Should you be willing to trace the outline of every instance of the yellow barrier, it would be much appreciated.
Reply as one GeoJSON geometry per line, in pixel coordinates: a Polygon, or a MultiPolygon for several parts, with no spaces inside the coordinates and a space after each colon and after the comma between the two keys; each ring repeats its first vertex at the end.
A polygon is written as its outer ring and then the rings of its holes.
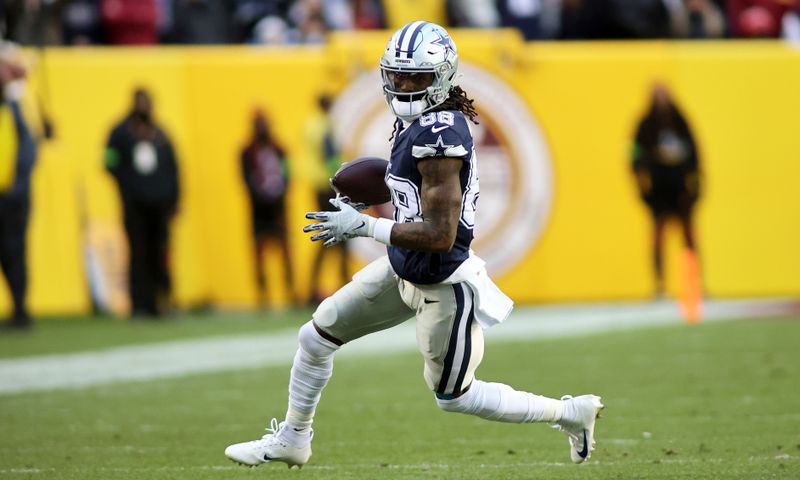
{"type": "MultiPolygon", "coordinates": [[[[551,175],[549,202],[539,233],[496,277],[500,286],[519,303],[529,302],[647,298],[652,293],[649,217],[639,202],[629,170],[629,148],[636,122],[645,109],[651,83],[658,78],[671,85],[698,138],[706,184],[696,220],[706,293],[715,296],[800,295],[800,200],[794,184],[800,176],[800,135],[796,134],[800,76],[800,53],[779,43],[524,43],[512,32],[454,32],[466,70],[487,74],[521,99],[519,104],[540,129],[551,175]]],[[[127,112],[133,87],[145,84],[154,94],[156,116],[174,138],[179,158],[183,197],[173,231],[173,273],[176,299],[183,307],[207,303],[231,307],[252,307],[256,301],[247,200],[239,172],[238,153],[248,136],[250,112],[254,105],[264,106],[280,142],[287,147],[293,174],[289,205],[290,235],[299,293],[305,297],[314,246],[301,231],[304,211],[314,207],[312,184],[302,146],[303,124],[314,110],[317,93],[328,90],[344,91],[377,63],[388,33],[374,32],[356,36],[338,35],[326,48],[256,47],[123,49],[57,49],[49,52],[46,65],[58,140],[44,145],[34,177],[33,215],[29,234],[30,281],[29,304],[35,314],[80,313],[90,310],[84,251],[92,230],[119,224],[119,205],[114,184],[102,169],[102,150],[111,126],[127,112]]],[[[487,111],[493,97],[475,96],[487,129],[497,133],[516,162],[526,162],[501,114],[487,111]]],[[[382,102],[379,83],[362,93],[368,102],[382,102]]],[[[522,164],[513,162],[508,168],[514,184],[522,164]]],[[[677,242],[672,239],[667,261],[677,260],[677,242]]],[[[481,171],[485,192],[492,181],[491,172],[481,171]]],[[[508,195],[516,201],[526,194],[515,186],[508,195]]],[[[675,291],[676,268],[669,268],[670,290],[675,291]]],[[[0,291],[1,311],[9,309],[8,295],[0,291]]],[[[278,292],[272,299],[281,304],[286,292],[278,292]]],[[[280,274],[271,272],[272,286],[280,282],[280,274]]]]}

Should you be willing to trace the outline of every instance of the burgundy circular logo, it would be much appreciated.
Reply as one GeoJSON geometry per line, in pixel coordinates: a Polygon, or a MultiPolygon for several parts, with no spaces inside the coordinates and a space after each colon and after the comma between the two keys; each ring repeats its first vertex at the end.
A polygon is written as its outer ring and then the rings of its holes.
{"type": "MultiPolygon", "coordinates": [[[[480,125],[470,124],[475,144],[480,188],[473,244],[474,251],[486,261],[490,273],[501,274],[523,259],[536,244],[544,228],[550,212],[553,194],[552,172],[549,151],[539,126],[524,102],[503,80],[481,68],[462,62],[459,67],[461,75],[458,82],[474,101],[480,125]]],[[[390,152],[389,140],[394,120],[381,93],[380,73],[376,70],[357,77],[337,98],[331,112],[335,137],[341,147],[343,159],[353,159],[365,156],[376,156],[388,159],[390,152]]],[[[368,239],[353,239],[353,253],[368,261],[385,253],[385,246],[368,239]]],[[[390,205],[378,208],[378,212],[390,218],[392,209],[390,205]]]]}

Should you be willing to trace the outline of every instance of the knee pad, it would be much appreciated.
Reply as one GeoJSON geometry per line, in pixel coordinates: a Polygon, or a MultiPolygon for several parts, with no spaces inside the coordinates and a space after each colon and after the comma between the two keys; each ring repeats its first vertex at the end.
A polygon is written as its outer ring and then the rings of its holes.
{"type": "Polygon", "coordinates": [[[314,322],[321,327],[328,327],[334,325],[338,317],[338,312],[336,307],[336,303],[332,296],[323,300],[317,307],[312,316],[314,322]]]}
{"type": "Polygon", "coordinates": [[[312,321],[309,321],[300,328],[298,338],[301,349],[312,357],[319,358],[323,358],[332,355],[339,347],[339,346],[321,336],[317,331],[312,321]]]}

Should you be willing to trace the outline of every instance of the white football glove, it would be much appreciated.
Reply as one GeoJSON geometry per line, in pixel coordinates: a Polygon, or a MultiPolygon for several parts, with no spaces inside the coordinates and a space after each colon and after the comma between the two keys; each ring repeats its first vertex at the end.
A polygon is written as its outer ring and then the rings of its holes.
{"type": "Polygon", "coordinates": [[[371,216],[361,213],[343,197],[338,196],[330,200],[330,203],[340,210],[327,212],[309,212],[304,216],[308,219],[321,221],[308,225],[303,228],[304,232],[322,231],[311,236],[312,241],[325,240],[324,246],[328,247],[358,236],[367,237],[372,237],[377,219],[371,216]]]}

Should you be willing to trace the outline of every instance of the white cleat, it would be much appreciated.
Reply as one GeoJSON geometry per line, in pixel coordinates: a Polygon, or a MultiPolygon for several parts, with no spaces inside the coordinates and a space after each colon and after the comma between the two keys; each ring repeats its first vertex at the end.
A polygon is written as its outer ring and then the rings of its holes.
{"type": "Polygon", "coordinates": [[[594,434],[595,422],[604,406],[601,402],[600,397],[593,395],[583,395],[574,398],[567,394],[560,399],[572,402],[578,413],[578,420],[574,422],[561,422],[552,426],[567,435],[570,446],[570,455],[573,462],[577,464],[581,463],[590,458],[595,445],[594,434]]]}
{"type": "Polygon", "coordinates": [[[282,429],[287,428],[284,422],[278,423],[277,419],[273,418],[270,425],[266,430],[270,432],[258,440],[234,444],[227,447],[224,453],[229,459],[242,465],[255,466],[273,461],[285,462],[291,468],[296,465],[300,468],[307,463],[312,453],[310,442],[313,437],[313,429],[310,433],[308,441],[304,446],[295,446],[281,438],[280,433],[282,429]]]}

